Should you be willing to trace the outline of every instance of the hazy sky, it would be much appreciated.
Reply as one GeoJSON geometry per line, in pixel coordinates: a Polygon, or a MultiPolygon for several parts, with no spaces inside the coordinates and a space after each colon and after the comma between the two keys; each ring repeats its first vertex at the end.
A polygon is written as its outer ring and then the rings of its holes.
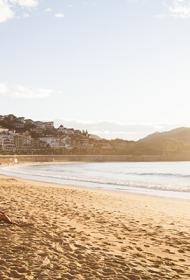
{"type": "Polygon", "coordinates": [[[60,119],[83,121],[111,121],[128,124],[171,124],[190,125],[190,34],[190,0],[75,0],[0,0],[0,114],[12,113],[26,116],[36,119],[60,119]]]}

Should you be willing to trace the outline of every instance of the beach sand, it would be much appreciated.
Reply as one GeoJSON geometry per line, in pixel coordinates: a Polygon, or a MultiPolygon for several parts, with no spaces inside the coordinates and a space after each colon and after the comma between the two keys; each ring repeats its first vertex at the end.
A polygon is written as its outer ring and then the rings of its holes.
{"type": "Polygon", "coordinates": [[[90,280],[103,279],[107,280],[116,279],[145,280],[190,279],[190,201],[151,197],[115,192],[81,189],[15,179],[1,176],[0,181],[0,209],[4,209],[10,218],[20,226],[0,224],[0,280],[29,279],[50,280],[85,279],[90,280]]]}

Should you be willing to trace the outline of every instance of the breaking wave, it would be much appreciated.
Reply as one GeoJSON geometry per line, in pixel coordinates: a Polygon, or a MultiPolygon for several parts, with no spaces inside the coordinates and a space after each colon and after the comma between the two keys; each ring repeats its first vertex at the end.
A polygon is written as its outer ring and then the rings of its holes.
{"type": "Polygon", "coordinates": [[[52,164],[41,164],[5,166],[0,167],[0,174],[11,175],[23,178],[55,183],[80,187],[100,188],[117,191],[128,191],[138,193],[144,193],[152,195],[156,195],[173,196],[181,198],[186,198],[190,199],[190,162],[176,162],[168,163],[170,162],[148,163],[122,163],[74,163],[52,164]]]}

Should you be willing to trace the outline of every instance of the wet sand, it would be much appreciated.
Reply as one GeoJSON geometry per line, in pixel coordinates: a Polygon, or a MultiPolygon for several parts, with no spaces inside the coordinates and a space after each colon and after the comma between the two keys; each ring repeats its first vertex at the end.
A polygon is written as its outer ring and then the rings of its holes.
{"type": "Polygon", "coordinates": [[[52,184],[33,182],[0,176],[0,209],[4,209],[11,219],[20,225],[12,225],[0,224],[0,280],[24,279],[55,280],[79,279],[94,280],[102,279],[109,280],[116,279],[145,280],[190,279],[190,201],[152,197],[122,193],[64,187],[52,184]]]}

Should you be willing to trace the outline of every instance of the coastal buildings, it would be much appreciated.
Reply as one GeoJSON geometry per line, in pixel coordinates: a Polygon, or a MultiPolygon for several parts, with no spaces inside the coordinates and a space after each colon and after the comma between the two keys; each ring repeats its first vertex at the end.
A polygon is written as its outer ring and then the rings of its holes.
{"type": "Polygon", "coordinates": [[[5,128],[0,126],[0,133],[4,132],[8,132],[9,130],[5,128]]]}
{"type": "Polygon", "coordinates": [[[49,136],[47,137],[43,137],[39,138],[41,142],[46,143],[48,148],[49,147],[55,149],[61,149],[59,148],[67,149],[71,149],[71,141],[70,137],[66,136],[67,137],[57,137],[49,136]]]}
{"type": "Polygon", "coordinates": [[[15,152],[16,150],[16,146],[14,142],[14,133],[9,132],[5,131],[0,133],[0,150],[7,152],[15,152]]]}
{"type": "Polygon", "coordinates": [[[23,134],[16,134],[15,132],[14,137],[14,143],[16,147],[17,152],[18,151],[20,151],[24,150],[22,151],[28,150],[32,148],[32,138],[27,132],[23,134]]]}
{"type": "Polygon", "coordinates": [[[88,131],[83,131],[72,128],[66,128],[63,124],[56,128],[53,122],[34,121],[30,119],[26,119],[22,117],[17,118],[15,115],[7,115],[5,116],[0,116],[0,152],[6,154],[112,154],[117,153],[122,154],[128,152],[129,154],[133,147],[133,143],[129,143],[126,141],[117,140],[111,141],[89,134],[88,131]]]}
{"type": "Polygon", "coordinates": [[[67,134],[67,129],[62,125],[60,125],[57,130],[59,132],[57,133],[63,134],[67,134]]]}
{"type": "Polygon", "coordinates": [[[20,154],[37,153],[52,153],[56,152],[63,153],[74,151],[88,150],[94,146],[90,142],[91,140],[87,132],[83,132],[72,128],[67,128],[62,125],[56,129],[53,122],[34,121],[30,119],[26,119],[23,117],[17,117],[11,114],[4,116],[0,116],[0,151],[3,153],[16,153],[20,154]]]}

